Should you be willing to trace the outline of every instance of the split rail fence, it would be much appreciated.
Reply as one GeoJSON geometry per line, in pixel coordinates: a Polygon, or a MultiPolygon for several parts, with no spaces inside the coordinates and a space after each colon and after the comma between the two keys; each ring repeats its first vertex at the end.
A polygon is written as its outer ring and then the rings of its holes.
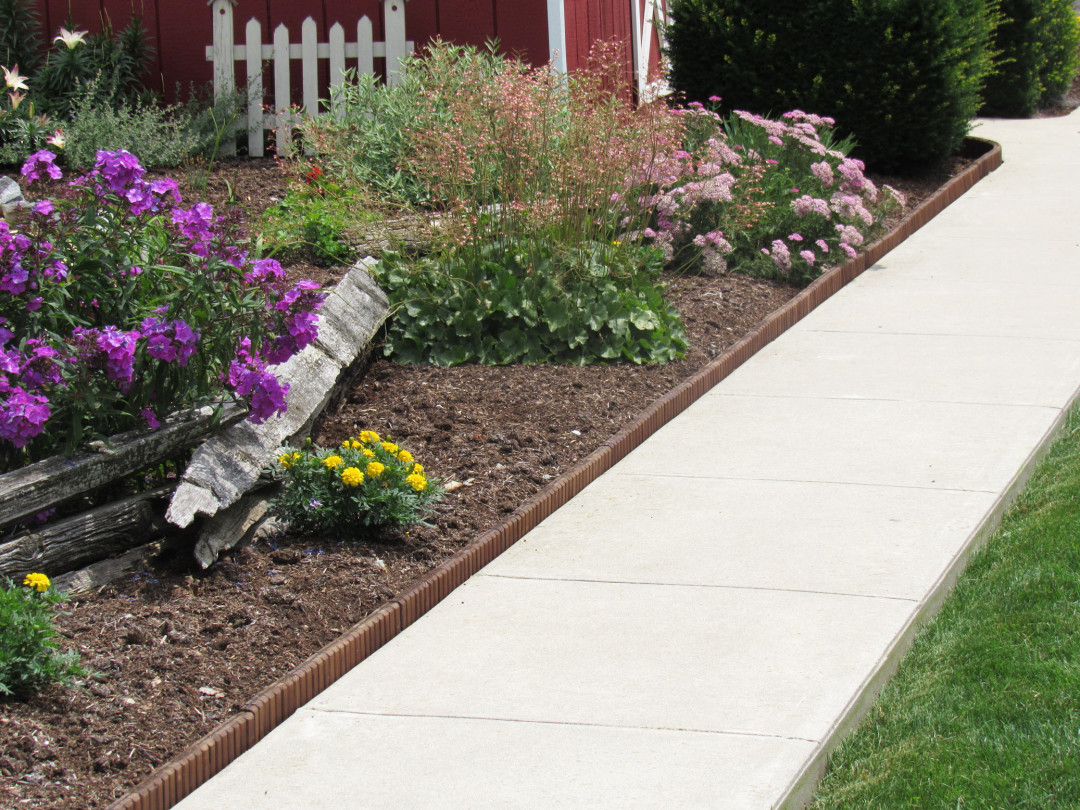
{"type": "MultiPolygon", "coordinates": [[[[233,15],[234,0],[213,0],[211,4],[213,19],[213,44],[206,47],[206,59],[213,62],[215,100],[236,93],[235,62],[246,63],[247,118],[239,125],[246,127],[249,156],[264,155],[264,132],[269,129],[276,132],[278,153],[287,153],[291,146],[291,133],[296,119],[292,99],[291,61],[300,60],[302,76],[302,108],[309,115],[322,114],[319,83],[319,60],[329,60],[330,88],[329,98],[333,99],[333,89],[344,81],[350,60],[355,60],[356,73],[375,74],[374,59],[385,59],[387,83],[394,86],[399,80],[401,60],[413,51],[413,43],[405,39],[404,0],[384,0],[384,42],[373,42],[373,25],[366,15],[356,22],[356,41],[345,42],[345,29],[339,22],[330,27],[326,44],[318,42],[318,25],[310,15],[302,24],[299,43],[290,43],[290,33],[284,23],[275,27],[271,44],[263,43],[262,24],[254,18],[246,23],[243,44],[235,43],[233,15]],[[263,65],[266,61],[273,61],[273,113],[267,114],[264,109],[263,65]]],[[[227,137],[222,151],[227,153],[234,140],[227,137]]]]}

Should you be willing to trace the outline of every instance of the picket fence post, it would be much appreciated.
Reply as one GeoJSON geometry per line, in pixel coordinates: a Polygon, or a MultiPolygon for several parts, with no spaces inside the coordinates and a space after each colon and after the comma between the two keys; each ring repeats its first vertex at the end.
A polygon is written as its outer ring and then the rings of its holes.
{"type": "MultiPolygon", "coordinates": [[[[278,153],[287,155],[291,149],[292,131],[298,120],[291,99],[291,61],[297,58],[301,63],[303,110],[310,115],[323,114],[318,85],[318,60],[327,58],[330,68],[330,98],[334,97],[333,88],[341,84],[347,71],[347,60],[356,59],[356,73],[373,74],[375,57],[385,57],[387,82],[394,87],[400,80],[400,61],[413,51],[413,43],[405,39],[405,0],[384,0],[385,42],[374,42],[372,21],[364,15],[357,22],[355,43],[345,42],[345,28],[338,21],[328,30],[328,43],[318,43],[318,25],[310,15],[302,22],[299,43],[290,43],[290,33],[284,23],[275,27],[270,44],[264,44],[261,23],[255,18],[247,21],[243,46],[234,43],[233,8],[238,0],[209,0],[213,16],[213,45],[206,47],[206,58],[214,63],[214,99],[236,92],[234,74],[236,61],[245,61],[247,84],[246,126],[249,156],[263,156],[264,129],[270,128],[276,131],[278,153]],[[273,116],[265,115],[262,102],[264,93],[263,64],[267,61],[273,61],[273,116]]],[[[222,155],[232,145],[234,140],[227,138],[221,150],[222,155]]]]}

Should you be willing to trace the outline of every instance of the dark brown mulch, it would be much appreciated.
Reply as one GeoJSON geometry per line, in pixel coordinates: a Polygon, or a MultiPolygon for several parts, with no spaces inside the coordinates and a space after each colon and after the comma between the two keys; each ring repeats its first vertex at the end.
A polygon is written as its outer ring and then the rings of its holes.
{"type": "MultiPolygon", "coordinates": [[[[58,623],[67,645],[77,649],[94,674],[79,688],[51,687],[25,701],[0,701],[0,806],[39,808],[94,808],[108,804],[236,711],[248,699],[490,527],[625,426],[641,410],[732,344],[798,291],[784,285],[733,275],[670,278],[669,297],[682,314],[692,346],[685,359],[665,366],[400,367],[377,357],[357,384],[315,430],[316,441],[333,445],[363,429],[375,429],[408,448],[431,474],[459,484],[439,506],[431,524],[394,537],[283,538],[236,551],[204,572],[193,570],[189,545],[162,555],[151,567],[72,601],[58,623]]],[[[284,193],[279,173],[270,161],[224,162],[212,179],[207,193],[212,202],[229,193],[254,212],[284,193]]],[[[929,194],[960,167],[954,163],[923,179],[892,182],[916,200],[929,194]]],[[[341,269],[320,275],[329,282],[341,269]]],[[[289,268],[303,275],[316,268],[289,268]]]]}

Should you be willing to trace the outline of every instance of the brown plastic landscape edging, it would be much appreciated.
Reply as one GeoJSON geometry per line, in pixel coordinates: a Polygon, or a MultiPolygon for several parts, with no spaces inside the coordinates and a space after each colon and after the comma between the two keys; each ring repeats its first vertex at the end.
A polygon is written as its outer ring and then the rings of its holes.
{"type": "Polygon", "coordinates": [[[503,523],[479,536],[466,547],[253,698],[240,712],[152,774],[132,791],[112,804],[109,810],[168,810],[256,743],[303,705],[426,613],[462,583],[486,565],[747,360],[915,232],[1002,163],[1001,145],[980,138],[966,138],[964,153],[976,161],[920,205],[893,230],[870,245],[860,255],[824,274],[722,355],[656,401],[632,423],[513,512],[503,523]]]}

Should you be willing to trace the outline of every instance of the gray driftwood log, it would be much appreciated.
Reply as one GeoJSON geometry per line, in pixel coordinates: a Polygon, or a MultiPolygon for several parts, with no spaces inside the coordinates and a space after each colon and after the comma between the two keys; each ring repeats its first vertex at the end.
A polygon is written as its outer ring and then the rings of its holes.
{"type": "MultiPolygon", "coordinates": [[[[388,313],[388,299],[364,268],[376,261],[370,258],[354,266],[331,292],[320,311],[318,339],[297,355],[274,369],[279,379],[289,383],[288,410],[283,416],[270,418],[260,426],[247,421],[228,428],[204,443],[194,454],[171,501],[165,518],[179,527],[188,527],[200,514],[211,518],[234,504],[255,485],[280,446],[306,439],[315,421],[347,376],[346,372],[362,354],[388,313]]],[[[237,543],[241,537],[224,537],[219,527],[226,521],[217,521],[199,542],[196,557],[205,568],[215,560],[220,551],[237,543]]],[[[241,517],[235,525],[244,526],[248,521],[241,517]]]]}
{"type": "Polygon", "coordinates": [[[118,478],[149,468],[190,447],[222,425],[234,424],[246,415],[248,407],[234,403],[226,403],[218,408],[204,407],[194,411],[169,416],[158,430],[142,429],[112,436],[108,445],[98,444],[95,451],[76,454],[72,459],[54,456],[0,476],[0,525],[8,525],[35,515],[57,504],[87,493],[118,478]]]}
{"type": "Polygon", "coordinates": [[[173,489],[171,485],[117,501],[70,518],[53,523],[0,544],[0,574],[16,580],[31,572],[65,572],[129,550],[146,542],[147,538],[163,528],[160,513],[153,508],[152,501],[162,499],[173,489]]]}

